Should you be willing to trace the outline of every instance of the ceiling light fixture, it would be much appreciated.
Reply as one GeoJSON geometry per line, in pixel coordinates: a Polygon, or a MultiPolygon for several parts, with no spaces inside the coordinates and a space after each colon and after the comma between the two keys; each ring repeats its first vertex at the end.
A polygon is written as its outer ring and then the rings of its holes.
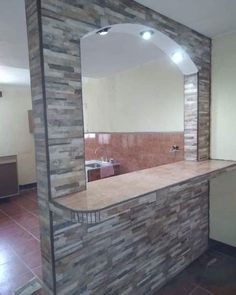
{"type": "Polygon", "coordinates": [[[146,30],[148,31],[144,31],[140,33],[143,39],[146,40],[150,40],[154,33],[154,31],[150,30],[146,30]]]}
{"type": "Polygon", "coordinates": [[[102,35],[100,36],[104,36],[107,35],[109,31],[111,28],[112,27],[107,27],[102,29],[98,31],[97,30],[97,34],[102,35]]]}
{"type": "Polygon", "coordinates": [[[171,57],[172,61],[176,64],[178,64],[182,62],[184,58],[183,52],[179,51],[176,51],[171,57]]]}

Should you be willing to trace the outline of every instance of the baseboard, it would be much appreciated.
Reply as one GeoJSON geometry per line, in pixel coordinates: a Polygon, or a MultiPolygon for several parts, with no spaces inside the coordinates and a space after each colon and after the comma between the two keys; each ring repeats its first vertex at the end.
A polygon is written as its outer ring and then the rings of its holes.
{"type": "Polygon", "coordinates": [[[21,191],[33,189],[37,188],[37,183],[35,182],[33,183],[22,185],[19,186],[19,190],[21,191]]]}

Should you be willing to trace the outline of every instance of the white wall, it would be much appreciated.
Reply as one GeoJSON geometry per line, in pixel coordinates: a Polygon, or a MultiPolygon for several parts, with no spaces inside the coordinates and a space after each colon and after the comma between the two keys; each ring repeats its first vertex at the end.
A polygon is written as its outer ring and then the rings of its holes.
{"type": "Polygon", "coordinates": [[[0,156],[11,155],[17,155],[18,163],[18,170],[19,184],[22,185],[32,183],[36,181],[35,170],[36,170],[35,165],[34,137],[29,131],[28,118],[28,110],[32,109],[30,86],[0,85],[0,89],[3,93],[3,96],[0,100],[0,156]]]}
{"type": "Polygon", "coordinates": [[[147,64],[128,71],[122,72],[107,78],[97,79],[83,78],[83,98],[84,108],[85,132],[153,132],[184,131],[184,95],[183,91],[184,83],[182,74],[174,64],[168,58],[164,58],[157,62],[147,64]]]}
{"type": "MultiPolygon", "coordinates": [[[[236,77],[236,34],[219,37],[213,40],[212,73],[212,112],[211,141],[211,158],[229,160],[236,160],[236,77]]],[[[236,172],[218,177],[211,182],[210,197],[210,236],[214,239],[236,247],[236,172]]]]}
{"type": "Polygon", "coordinates": [[[236,247],[236,173],[235,171],[223,175],[211,181],[210,190],[210,237],[213,239],[227,244],[236,247]]]}
{"type": "Polygon", "coordinates": [[[236,134],[235,130],[236,124],[236,34],[225,36],[213,40],[212,74],[212,119],[211,142],[211,157],[215,159],[236,160],[236,134]]]}

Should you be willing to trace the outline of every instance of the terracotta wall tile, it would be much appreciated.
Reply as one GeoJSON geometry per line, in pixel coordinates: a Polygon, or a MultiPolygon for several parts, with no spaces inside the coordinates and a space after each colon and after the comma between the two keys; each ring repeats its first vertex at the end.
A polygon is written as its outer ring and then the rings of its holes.
{"type": "Polygon", "coordinates": [[[100,159],[100,158],[105,156],[104,148],[106,150],[109,158],[111,158],[120,163],[120,173],[126,173],[134,171],[153,167],[165,164],[184,160],[184,133],[180,132],[170,132],[168,133],[114,133],[108,134],[102,133],[97,133],[94,138],[85,138],[85,156],[86,160],[100,159]],[[175,154],[170,152],[171,145],[177,145],[180,147],[180,151],[175,154]],[[104,140],[102,140],[105,134],[107,140],[107,144],[103,144],[104,140]],[[97,152],[95,156],[95,151],[98,147],[102,147],[97,152]]]}

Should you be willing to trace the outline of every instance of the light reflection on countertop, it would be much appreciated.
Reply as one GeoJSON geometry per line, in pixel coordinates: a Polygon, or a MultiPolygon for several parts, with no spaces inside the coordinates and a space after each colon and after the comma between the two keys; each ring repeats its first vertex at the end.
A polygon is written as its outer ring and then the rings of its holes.
{"type": "Polygon", "coordinates": [[[205,176],[207,180],[215,176],[215,174],[236,168],[236,162],[231,161],[211,160],[201,162],[189,161],[183,161],[138,171],[92,182],[87,184],[87,190],[62,197],[55,200],[55,202],[66,207],[74,211],[91,211],[100,210],[120,203],[125,202],[143,195],[188,181],[196,178],[205,176]]]}

